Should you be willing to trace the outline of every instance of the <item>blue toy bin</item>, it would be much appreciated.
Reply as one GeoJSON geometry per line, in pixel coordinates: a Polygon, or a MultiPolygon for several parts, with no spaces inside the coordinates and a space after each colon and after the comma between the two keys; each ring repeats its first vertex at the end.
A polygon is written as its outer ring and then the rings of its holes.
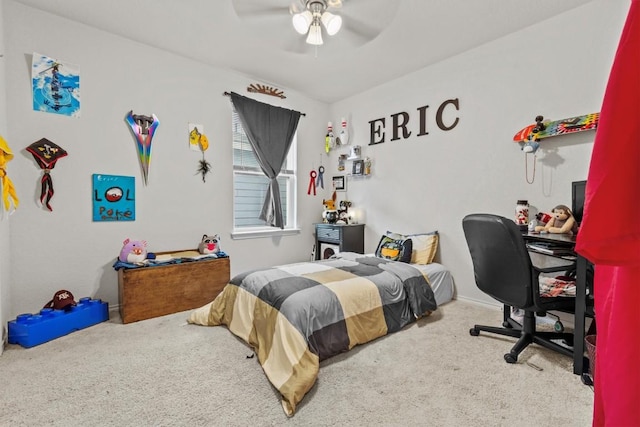
{"type": "Polygon", "coordinates": [[[27,313],[18,315],[16,319],[8,322],[8,343],[13,344],[18,344],[26,348],[32,347],[55,339],[75,331],[89,327],[109,319],[108,303],[103,302],[99,299],[93,299],[86,297],[80,299],[78,303],[67,310],[57,310],[50,308],[42,308],[38,314],[27,313]]]}

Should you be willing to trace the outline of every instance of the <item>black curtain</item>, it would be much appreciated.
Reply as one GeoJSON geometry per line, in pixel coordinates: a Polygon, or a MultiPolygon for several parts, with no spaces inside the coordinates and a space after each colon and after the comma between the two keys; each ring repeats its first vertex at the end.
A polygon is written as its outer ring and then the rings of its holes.
{"type": "Polygon", "coordinates": [[[301,113],[296,111],[283,108],[259,102],[232,92],[231,97],[234,108],[238,114],[244,130],[255,153],[259,164],[263,172],[270,180],[269,186],[259,218],[274,227],[284,228],[281,202],[277,178],[286,158],[298,125],[301,113]]]}

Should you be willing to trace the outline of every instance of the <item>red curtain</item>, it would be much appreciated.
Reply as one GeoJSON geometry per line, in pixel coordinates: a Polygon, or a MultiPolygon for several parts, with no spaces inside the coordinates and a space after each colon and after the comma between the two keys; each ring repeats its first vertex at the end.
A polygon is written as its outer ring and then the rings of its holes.
{"type": "Polygon", "coordinates": [[[631,4],[610,75],[602,106],[600,120],[596,134],[587,182],[583,221],[577,239],[576,250],[595,264],[594,291],[597,329],[593,426],[640,426],[640,222],[635,216],[640,210],[640,0],[631,0],[631,4]]]}

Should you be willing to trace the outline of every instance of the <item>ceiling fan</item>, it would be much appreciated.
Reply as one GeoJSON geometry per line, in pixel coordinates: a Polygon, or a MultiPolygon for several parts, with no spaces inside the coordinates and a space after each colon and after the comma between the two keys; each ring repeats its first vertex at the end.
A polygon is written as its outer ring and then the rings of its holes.
{"type": "Polygon", "coordinates": [[[301,53],[307,51],[309,47],[324,44],[334,52],[361,46],[376,38],[391,23],[401,2],[385,0],[241,0],[231,0],[234,9],[239,18],[246,24],[246,30],[250,33],[254,33],[263,41],[269,41],[287,51],[301,53]],[[296,38],[298,34],[306,37],[296,38]]]}
{"type": "Polygon", "coordinates": [[[295,30],[302,35],[307,34],[306,43],[313,45],[323,45],[321,24],[325,27],[327,34],[330,36],[336,35],[342,26],[342,17],[328,11],[328,8],[338,8],[342,7],[342,0],[304,0],[304,10],[296,12],[298,3],[293,3],[290,8],[290,13],[293,13],[292,23],[295,30]]]}

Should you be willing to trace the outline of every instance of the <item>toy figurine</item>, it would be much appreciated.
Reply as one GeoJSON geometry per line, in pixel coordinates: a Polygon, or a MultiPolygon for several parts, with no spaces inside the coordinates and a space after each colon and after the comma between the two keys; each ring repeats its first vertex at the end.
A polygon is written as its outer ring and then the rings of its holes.
{"type": "Polygon", "coordinates": [[[576,234],[578,230],[578,225],[575,220],[571,211],[566,205],[558,205],[552,209],[551,217],[544,226],[535,226],[535,232],[544,232],[560,234],[576,234]]]}

